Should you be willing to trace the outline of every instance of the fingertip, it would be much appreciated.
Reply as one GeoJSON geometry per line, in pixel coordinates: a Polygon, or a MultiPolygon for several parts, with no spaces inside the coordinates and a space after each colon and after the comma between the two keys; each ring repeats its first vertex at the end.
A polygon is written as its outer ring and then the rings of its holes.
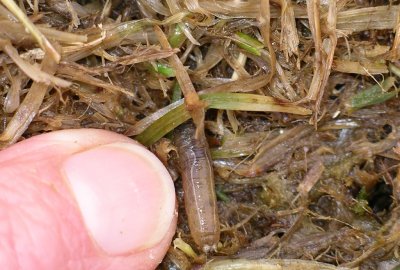
{"type": "Polygon", "coordinates": [[[164,238],[174,218],[175,204],[175,196],[172,180],[164,166],[150,151],[135,143],[114,143],[93,148],[82,152],[76,153],[66,159],[62,166],[62,171],[76,201],[86,227],[95,244],[107,254],[112,256],[138,252],[154,246],[164,238]]]}
{"type": "MultiPolygon", "coordinates": [[[[11,214],[0,224],[28,224],[23,232],[15,227],[9,233],[0,230],[3,239],[10,239],[9,249],[16,252],[15,246],[19,246],[17,259],[25,265],[25,269],[124,269],[147,270],[154,269],[161,261],[171,243],[176,227],[176,201],[173,183],[167,171],[160,161],[149,151],[137,142],[121,135],[107,131],[79,129],[81,130],[66,130],[40,135],[16,144],[0,153],[0,181],[8,188],[7,201],[18,202],[6,208],[11,214]],[[44,214],[39,219],[37,210],[44,214]]],[[[7,269],[12,269],[13,255],[8,256],[3,263],[0,255],[0,264],[9,263],[7,269]]],[[[4,244],[0,249],[4,252],[4,244]]]]}

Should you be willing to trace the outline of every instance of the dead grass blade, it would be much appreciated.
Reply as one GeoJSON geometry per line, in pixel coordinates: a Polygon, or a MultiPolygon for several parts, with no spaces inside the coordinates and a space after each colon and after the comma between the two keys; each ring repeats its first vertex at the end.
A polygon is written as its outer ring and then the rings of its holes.
{"type": "MultiPolygon", "coordinates": [[[[46,94],[50,88],[50,85],[40,82],[33,82],[33,83],[23,101],[3,132],[0,136],[0,142],[2,147],[15,143],[22,135],[26,130],[39,111],[41,105],[46,94]]],[[[56,72],[57,68],[57,64],[52,55],[46,54],[42,62],[41,67],[41,71],[52,75],[56,72]]]]}
{"type": "Polygon", "coordinates": [[[257,18],[259,22],[260,26],[259,27],[261,34],[264,40],[264,46],[268,48],[268,50],[270,57],[270,64],[271,70],[267,81],[270,82],[273,77],[275,73],[276,61],[276,56],[273,48],[271,43],[270,36],[271,19],[270,10],[270,5],[269,0],[260,0],[260,12],[257,18]]]}
{"type": "MultiPolygon", "coordinates": [[[[177,55],[174,54],[169,58],[170,64],[175,70],[176,74],[176,78],[179,84],[185,99],[186,108],[189,112],[196,126],[196,137],[204,136],[204,118],[205,114],[204,109],[204,103],[200,101],[200,99],[185,68],[177,55]]],[[[154,28],[161,45],[165,49],[172,49],[165,35],[161,29],[157,25],[154,28]]]]}
{"type": "Polygon", "coordinates": [[[0,49],[4,51],[14,62],[26,75],[36,82],[47,84],[47,85],[52,84],[61,87],[66,88],[71,86],[71,82],[69,82],[42,71],[38,66],[32,65],[27,62],[20,57],[17,51],[8,40],[4,40],[0,39],[0,49]]]}
{"type": "Polygon", "coordinates": [[[369,76],[367,75],[385,74],[389,72],[388,68],[386,64],[387,63],[382,63],[376,62],[378,63],[368,62],[361,62],[363,63],[353,61],[341,60],[334,60],[332,65],[332,69],[339,72],[356,74],[365,75],[369,76]]]}
{"type": "Polygon", "coordinates": [[[298,51],[299,39],[297,31],[294,10],[290,0],[281,0],[281,27],[280,48],[284,53],[288,62],[288,58],[293,55],[298,55],[298,51]]]}
{"type": "Polygon", "coordinates": [[[48,40],[37,28],[30,20],[27,16],[18,6],[13,0],[0,0],[2,4],[8,8],[25,27],[34,37],[42,49],[50,55],[56,62],[57,63],[59,62],[61,57],[59,52],[57,52],[53,46],[48,40]]]}

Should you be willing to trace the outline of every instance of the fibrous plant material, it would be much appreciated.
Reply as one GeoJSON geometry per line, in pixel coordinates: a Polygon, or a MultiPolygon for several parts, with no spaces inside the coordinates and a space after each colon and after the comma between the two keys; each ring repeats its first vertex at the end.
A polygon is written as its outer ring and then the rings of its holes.
{"type": "Polygon", "coordinates": [[[19,1],[2,0],[0,6],[0,82],[3,126],[0,137],[1,148],[27,137],[54,130],[70,128],[101,128],[115,131],[136,139],[156,153],[168,169],[176,184],[179,218],[176,238],[159,269],[306,269],[388,269],[399,264],[400,143],[399,82],[400,73],[399,44],[399,2],[393,1],[303,0],[209,0],[65,1],[61,0],[19,1]],[[198,202],[197,207],[185,201],[198,202]]]}
{"type": "Polygon", "coordinates": [[[24,25],[26,29],[30,32],[42,49],[50,55],[57,64],[60,60],[60,55],[59,53],[48,40],[43,34],[41,31],[39,31],[26,15],[18,6],[14,1],[8,0],[2,0],[1,3],[6,7],[7,7],[10,12],[14,14],[17,19],[24,25]]]}

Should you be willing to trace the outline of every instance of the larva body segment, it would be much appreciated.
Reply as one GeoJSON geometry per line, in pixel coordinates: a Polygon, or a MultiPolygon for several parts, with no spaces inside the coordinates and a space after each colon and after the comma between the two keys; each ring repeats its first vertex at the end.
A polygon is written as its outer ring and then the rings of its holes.
{"type": "Polygon", "coordinates": [[[178,148],[179,162],[184,192],[185,207],[188,218],[188,222],[192,237],[197,245],[207,252],[213,249],[215,250],[220,237],[220,230],[215,193],[214,176],[208,144],[204,136],[197,139],[195,137],[195,125],[191,122],[180,126],[175,133],[175,144],[178,148]]]}

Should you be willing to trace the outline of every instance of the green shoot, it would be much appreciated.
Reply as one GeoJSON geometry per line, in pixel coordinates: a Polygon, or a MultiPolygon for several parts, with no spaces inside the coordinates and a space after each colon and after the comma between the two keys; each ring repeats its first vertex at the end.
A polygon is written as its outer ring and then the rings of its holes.
{"type": "Polygon", "coordinates": [[[216,195],[219,200],[225,202],[229,202],[230,200],[228,196],[221,190],[220,189],[216,189],[216,195]]]}
{"type": "Polygon", "coordinates": [[[393,87],[396,81],[394,77],[389,77],[383,81],[382,84],[376,84],[351,97],[349,103],[345,106],[347,106],[349,111],[353,111],[369,106],[382,103],[396,96],[399,90],[389,91],[388,90],[393,87]]]}
{"type": "Polygon", "coordinates": [[[260,42],[256,39],[248,35],[241,32],[237,32],[235,35],[234,40],[237,45],[241,48],[247,51],[252,54],[259,56],[261,55],[261,51],[264,47],[263,43],[260,42]]]}
{"type": "Polygon", "coordinates": [[[176,80],[175,82],[172,89],[172,94],[171,101],[172,103],[177,101],[181,99],[182,97],[182,92],[180,88],[179,84],[176,80]]]}
{"type": "Polygon", "coordinates": [[[156,72],[167,78],[175,77],[175,73],[174,69],[169,66],[168,64],[164,64],[159,62],[156,62],[155,65],[151,65],[151,69],[156,72]]]}
{"type": "MultiPolygon", "coordinates": [[[[311,110],[292,104],[284,104],[271,97],[253,94],[241,93],[212,93],[200,95],[200,98],[207,104],[207,108],[216,109],[251,111],[281,112],[302,115],[307,115],[311,114],[311,110]]],[[[170,110],[162,110],[165,111],[161,114],[156,112],[157,116],[156,119],[151,115],[138,122],[135,127],[139,130],[143,130],[135,138],[144,145],[150,145],[154,143],[178,126],[189,119],[190,119],[190,114],[186,109],[182,99],[170,104],[170,110]],[[142,129],[143,123],[146,123],[146,128],[142,129]]]]}
{"type": "Polygon", "coordinates": [[[183,43],[186,39],[186,37],[181,28],[179,25],[180,24],[176,24],[171,35],[168,39],[169,42],[172,48],[179,48],[183,43]]]}

